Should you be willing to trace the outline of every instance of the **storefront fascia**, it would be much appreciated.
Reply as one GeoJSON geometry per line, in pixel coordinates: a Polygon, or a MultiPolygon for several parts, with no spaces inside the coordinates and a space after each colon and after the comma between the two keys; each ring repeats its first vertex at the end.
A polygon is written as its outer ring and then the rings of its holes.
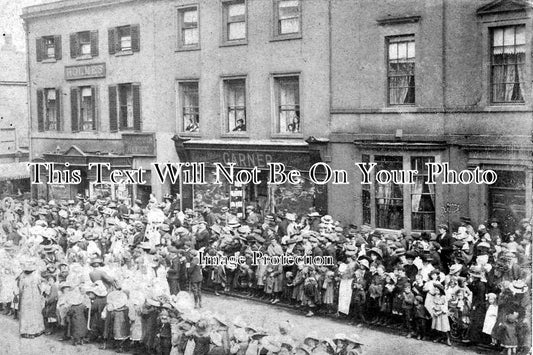
{"type": "MultiPolygon", "coordinates": [[[[43,162],[54,163],[57,170],[80,170],[82,179],[81,184],[48,184],[36,185],[38,190],[38,197],[41,198],[64,200],[73,199],[78,193],[87,196],[92,197],[118,199],[132,199],[132,187],[124,184],[114,184],[108,181],[109,171],[106,169],[103,170],[104,182],[100,184],[96,182],[96,168],[89,169],[89,164],[96,163],[110,163],[111,169],[132,169],[132,156],[109,154],[98,154],[86,152],[75,146],[73,146],[64,153],[47,153],[43,154],[43,162]],[[69,166],[65,167],[66,162],[69,166]]],[[[46,172],[41,174],[43,179],[47,178],[46,172]]]]}
{"type": "Polygon", "coordinates": [[[189,140],[175,135],[173,138],[178,156],[181,162],[190,162],[205,163],[207,185],[197,185],[185,184],[180,181],[176,190],[180,191],[182,208],[196,208],[205,203],[212,204],[216,211],[225,206],[232,208],[239,217],[244,217],[245,205],[252,205],[263,214],[277,212],[281,210],[293,211],[301,215],[306,214],[312,208],[323,214],[327,213],[327,186],[314,185],[309,181],[307,172],[313,164],[322,160],[327,141],[313,138],[298,143],[250,142],[234,142],[189,140]],[[214,184],[215,172],[214,163],[219,163],[227,167],[230,162],[235,164],[234,171],[258,168],[260,184],[250,184],[243,186],[236,184],[229,184],[224,179],[222,185],[214,184]],[[297,170],[301,172],[301,183],[297,184],[267,185],[268,163],[282,163],[286,170],[297,170]]]}

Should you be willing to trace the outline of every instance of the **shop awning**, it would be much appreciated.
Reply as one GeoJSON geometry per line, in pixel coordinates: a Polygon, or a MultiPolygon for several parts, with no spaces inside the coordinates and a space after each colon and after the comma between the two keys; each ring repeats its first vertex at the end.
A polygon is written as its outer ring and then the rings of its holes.
{"type": "Polygon", "coordinates": [[[28,166],[28,162],[16,162],[12,163],[8,163],[0,164],[0,181],[12,180],[25,179],[30,177],[30,171],[28,166]]]}

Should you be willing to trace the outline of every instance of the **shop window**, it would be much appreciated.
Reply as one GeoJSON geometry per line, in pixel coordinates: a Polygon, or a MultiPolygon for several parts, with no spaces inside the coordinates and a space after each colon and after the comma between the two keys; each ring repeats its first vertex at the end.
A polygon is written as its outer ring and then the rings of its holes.
{"type": "Polygon", "coordinates": [[[140,51],[140,25],[127,25],[125,26],[121,26],[108,29],[108,49],[110,54],[129,54],[140,51]]]}
{"type": "Polygon", "coordinates": [[[397,36],[388,38],[388,100],[390,105],[411,105],[415,103],[415,39],[413,34],[406,36],[397,36]]]}
{"type": "Polygon", "coordinates": [[[36,38],[36,56],[37,62],[48,61],[53,61],[61,59],[61,36],[45,36],[36,38]]]}
{"type": "Polygon", "coordinates": [[[192,133],[199,132],[199,104],[198,81],[190,81],[186,82],[179,82],[179,100],[181,108],[181,116],[182,128],[183,132],[188,132],[192,133]]]}
{"type": "Polygon", "coordinates": [[[81,31],[70,35],[70,50],[71,58],[78,59],[87,59],[97,57],[99,53],[98,44],[98,31],[81,31]]]}
{"type": "Polygon", "coordinates": [[[109,95],[109,107],[110,129],[111,132],[130,130],[141,131],[141,117],[140,94],[140,84],[136,83],[124,83],[126,84],[113,85],[108,87],[109,95]]]}
{"type": "Polygon", "coordinates": [[[178,49],[197,49],[199,46],[199,27],[198,6],[190,6],[192,7],[179,8],[178,11],[178,49]]]}
{"type": "Polygon", "coordinates": [[[300,133],[301,124],[299,92],[299,76],[283,76],[281,77],[275,77],[275,92],[276,108],[275,106],[277,120],[276,124],[278,133],[300,133]]]}
{"type": "Polygon", "coordinates": [[[247,33],[246,24],[246,1],[224,1],[223,4],[224,36],[224,42],[241,42],[246,40],[247,33]]]}
{"type": "Polygon", "coordinates": [[[514,26],[499,27],[491,29],[491,95],[493,103],[524,103],[524,98],[525,65],[526,51],[526,34],[524,25],[516,25],[514,26]]]}
{"type": "MultiPolygon", "coordinates": [[[[402,229],[404,224],[403,221],[403,185],[390,183],[386,184],[379,184],[375,183],[376,224],[377,228],[396,229],[402,229]]],[[[375,163],[377,164],[374,171],[385,170],[403,170],[402,156],[375,156],[375,163]]]]}
{"type": "Polygon", "coordinates": [[[96,130],[96,117],[97,113],[96,100],[97,95],[96,94],[97,89],[96,86],[84,86],[80,87],[75,87],[71,89],[71,100],[72,130],[73,132],[80,131],[87,131],[96,130]]]}
{"type": "MultiPolygon", "coordinates": [[[[367,224],[370,225],[371,223],[371,195],[370,186],[372,185],[366,184],[361,184],[362,190],[362,204],[363,224],[367,224]]],[[[362,162],[366,164],[370,162],[370,156],[363,153],[362,158],[362,162]]]]}
{"type": "Polygon", "coordinates": [[[274,21],[275,31],[275,36],[278,37],[292,36],[301,34],[301,0],[274,0],[275,5],[275,9],[274,13],[275,17],[274,21]]]}
{"type": "Polygon", "coordinates": [[[227,127],[229,132],[247,132],[246,102],[246,83],[244,78],[240,78],[238,79],[230,79],[224,80],[225,102],[227,127]]]}
{"type": "Polygon", "coordinates": [[[434,157],[411,157],[411,170],[417,170],[418,172],[414,178],[414,185],[411,185],[411,226],[412,230],[429,231],[435,231],[435,185],[426,183],[428,177],[428,173],[426,163],[430,163],[434,162],[434,157]]]}
{"type": "Polygon", "coordinates": [[[60,131],[60,117],[61,109],[60,111],[61,90],[56,88],[45,88],[47,89],[37,91],[38,129],[40,131],[60,131]]]}

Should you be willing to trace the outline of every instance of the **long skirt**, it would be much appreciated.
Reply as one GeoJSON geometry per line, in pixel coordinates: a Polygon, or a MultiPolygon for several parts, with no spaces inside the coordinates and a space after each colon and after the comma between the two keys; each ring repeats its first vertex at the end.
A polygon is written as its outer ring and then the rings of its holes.
{"type": "Polygon", "coordinates": [[[350,307],[352,296],[352,283],[353,279],[341,279],[339,287],[338,310],[338,312],[345,314],[349,314],[350,307]]]}
{"type": "Polygon", "coordinates": [[[19,328],[20,334],[34,335],[42,333],[45,330],[44,325],[44,321],[42,311],[44,305],[44,301],[38,289],[38,278],[34,275],[29,276],[23,275],[20,281],[20,302],[19,321],[20,319],[19,328]]]}
{"type": "Polygon", "coordinates": [[[434,316],[432,318],[432,329],[443,332],[447,332],[450,331],[450,326],[448,316],[447,314],[440,314],[442,315],[434,316]]]}

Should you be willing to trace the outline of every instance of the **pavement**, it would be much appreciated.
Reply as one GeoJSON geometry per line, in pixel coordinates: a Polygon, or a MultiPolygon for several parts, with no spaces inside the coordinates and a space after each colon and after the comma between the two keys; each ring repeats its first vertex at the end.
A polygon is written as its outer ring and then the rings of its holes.
{"type": "MultiPolygon", "coordinates": [[[[364,343],[364,353],[378,355],[426,355],[430,354],[447,355],[490,354],[475,348],[467,348],[455,345],[451,347],[442,344],[429,341],[420,341],[396,334],[392,334],[388,331],[378,330],[365,327],[357,327],[349,325],[345,321],[322,317],[305,317],[304,313],[295,310],[263,303],[248,299],[241,299],[233,297],[205,294],[203,298],[203,308],[211,312],[220,314],[232,321],[238,314],[247,322],[274,332],[277,328],[277,324],[281,321],[288,321],[293,325],[292,336],[302,340],[309,332],[314,331],[321,337],[332,337],[338,333],[352,334],[357,333],[364,343]]],[[[59,342],[59,335],[49,336],[42,336],[32,339],[21,339],[18,332],[18,322],[11,317],[0,316],[0,355],[45,355],[49,354],[66,355],[76,354],[99,355],[111,354],[115,352],[100,350],[96,345],[90,344],[79,346],[73,346],[68,342],[59,342]]]]}

